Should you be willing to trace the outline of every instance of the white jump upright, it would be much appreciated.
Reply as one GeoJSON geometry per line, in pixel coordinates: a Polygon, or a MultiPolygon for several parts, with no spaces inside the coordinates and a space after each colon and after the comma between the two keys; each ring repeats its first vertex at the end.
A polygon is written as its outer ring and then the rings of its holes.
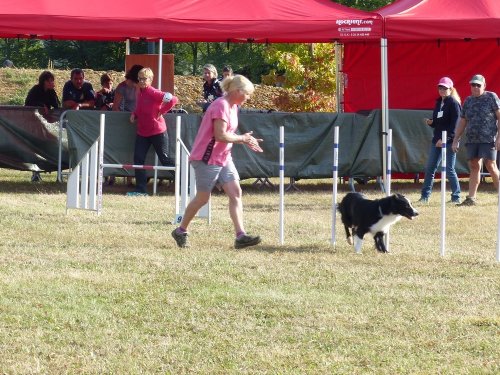
{"type": "MultiPolygon", "coordinates": [[[[156,166],[121,164],[104,164],[104,148],[105,114],[100,115],[100,133],[99,137],[82,159],[80,163],[74,168],[68,179],[66,212],[70,209],[79,209],[96,211],[99,216],[102,210],[102,195],[103,173],[104,168],[160,170],[166,170],[175,171],[175,214],[173,223],[179,223],[190,200],[196,193],[196,184],[194,172],[189,163],[189,152],[181,139],[181,116],[176,117],[176,161],[175,167],[169,166],[156,166]]],[[[210,200],[198,213],[198,217],[206,218],[210,224],[211,219],[210,200]]]]}
{"type": "Polygon", "coordinates": [[[339,128],[337,125],[334,129],[334,134],[333,157],[333,168],[332,166],[333,174],[333,187],[332,210],[332,226],[331,239],[331,243],[334,247],[336,244],[336,217],[337,205],[338,185],[337,187],[338,179],[338,163],[339,141],[339,128]]]}
{"type": "Polygon", "coordinates": [[[99,137],[84,156],[80,162],[72,171],[68,178],[67,187],[67,193],[66,214],[69,209],[81,209],[94,211],[99,215],[102,209],[102,182],[103,176],[101,167],[103,160],[103,149],[99,145],[104,136],[104,132],[105,114],[100,114],[100,135],[99,137]]]}
{"type": "Polygon", "coordinates": [[[497,236],[496,255],[496,261],[499,262],[500,262],[500,183],[499,186],[497,194],[498,207],[497,208],[497,236]]]}
{"type": "MultiPolygon", "coordinates": [[[[181,116],[176,116],[176,147],[175,170],[175,216],[173,224],[179,224],[182,220],[183,215],[190,200],[193,199],[196,194],[196,183],[194,170],[189,163],[189,159],[190,153],[181,138],[181,116]]],[[[198,217],[207,218],[209,225],[211,222],[211,200],[209,200],[198,212],[196,216],[198,217]]]]}
{"type": "Polygon", "coordinates": [[[279,161],[280,189],[280,245],[284,245],[284,185],[284,126],[280,126],[279,135],[280,139],[279,161]]]}
{"type": "MultiPolygon", "coordinates": [[[[391,183],[392,171],[391,167],[392,163],[392,129],[389,128],[387,138],[387,158],[386,156],[387,163],[387,167],[385,184],[386,196],[391,196],[391,183]]],[[[385,236],[385,242],[386,248],[389,253],[390,250],[390,235],[389,230],[385,236]]]]}
{"type": "Polygon", "coordinates": [[[446,178],[447,150],[446,148],[447,132],[443,130],[442,134],[441,157],[441,231],[440,254],[441,256],[445,256],[445,250],[446,228],[446,210],[445,206],[446,196],[446,178]]]}

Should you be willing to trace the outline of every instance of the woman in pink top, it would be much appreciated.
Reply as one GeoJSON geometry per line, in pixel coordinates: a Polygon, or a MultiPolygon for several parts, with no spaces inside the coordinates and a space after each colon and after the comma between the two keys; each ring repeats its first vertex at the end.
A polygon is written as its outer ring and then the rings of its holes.
{"type": "MultiPolygon", "coordinates": [[[[170,93],[153,88],[151,85],[154,75],[150,68],[143,68],[138,72],[139,86],[140,90],[137,97],[137,101],[135,110],[130,117],[130,122],[133,123],[137,120],[137,132],[134,153],[134,164],[139,165],[144,165],[146,156],[152,144],[160,161],[165,166],[173,166],[174,162],[168,155],[169,150],[168,143],[168,136],[166,124],[163,114],[169,111],[179,100],[170,93]]],[[[147,196],[146,190],[147,178],[145,169],[135,169],[136,187],[135,191],[126,194],[130,196],[147,196]]]]}
{"type": "Polygon", "coordinates": [[[261,237],[248,235],[245,231],[243,224],[243,210],[239,180],[239,176],[231,157],[231,149],[234,143],[245,144],[252,150],[256,152],[263,152],[259,144],[263,140],[254,138],[251,132],[240,135],[235,134],[238,126],[238,107],[248,99],[254,90],[253,84],[246,78],[240,75],[235,75],[224,80],[221,86],[226,95],[217,99],[210,105],[204,115],[197,135],[193,144],[190,160],[192,165],[195,170],[197,194],[187,207],[179,227],[171,233],[179,247],[188,247],[188,238],[187,228],[199,209],[209,201],[212,189],[217,185],[222,187],[229,199],[229,213],[234,226],[236,237],[234,245],[237,249],[255,245],[261,242],[261,237]]]}

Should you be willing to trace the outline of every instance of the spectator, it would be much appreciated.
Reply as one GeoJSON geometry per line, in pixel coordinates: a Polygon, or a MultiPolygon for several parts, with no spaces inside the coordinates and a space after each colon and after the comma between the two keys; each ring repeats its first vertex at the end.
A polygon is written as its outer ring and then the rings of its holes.
{"type": "Polygon", "coordinates": [[[134,112],[136,105],[136,100],[138,92],[138,74],[140,70],[144,68],[142,65],[133,65],[128,71],[125,76],[125,80],[120,83],[117,87],[115,91],[115,96],[112,109],[115,111],[121,111],[134,112]]]}
{"type": "Polygon", "coordinates": [[[233,75],[233,69],[229,66],[227,65],[223,67],[222,74],[222,80],[228,77],[232,77],[233,75]]]}
{"type": "MultiPolygon", "coordinates": [[[[134,64],[127,72],[125,76],[125,80],[120,83],[116,88],[112,110],[115,111],[121,111],[134,112],[136,105],[136,101],[139,88],[138,85],[138,74],[140,70],[144,68],[142,65],[134,64]]],[[[127,186],[133,186],[133,177],[127,176],[127,186]]],[[[115,181],[114,176],[111,176],[108,182],[111,186],[115,181]]]]}
{"type": "Polygon", "coordinates": [[[215,101],[208,109],[203,118],[192,148],[190,160],[196,176],[196,196],[190,202],[184,213],[180,226],[172,231],[172,236],[180,248],[188,247],[188,226],[198,211],[202,207],[209,201],[212,189],[217,185],[222,187],[229,199],[229,211],[236,235],[234,246],[238,249],[259,244],[262,239],[258,236],[251,236],[246,233],[243,224],[242,192],[239,182],[239,175],[232,160],[231,149],[234,143],[245,144],[254,152],[263,152],[259,144],[263,140],[254,138],[251,132],[240,135],[235,134],[238,126],[238,107],[254,92],[254,86],[248,79],[240,75],[226,78],[222,83],[225,95],[215,101]]]}
{"type": "MultiPolygon", "coordinates": [[[[43,71],[39,76],[38,83],[31,88],[25,100],[25,106],[43,107],[44,115],[47,115],[51,109],[60,107],[60,102],[55,89],[55,76],[49,71],[43,71]]],[[[33,171],[32,173],[31,182],[38,182],[43,181],[39,171],[33,171]]]]}
{"type": "Polygon", "coordinates": [[[456,153],[459,147],[459,142],[465,129],[466,131],[466,139],[467,157],[470,171],[469,182],[469,196],[458,206],[472,206],[476,205],[476,195],[480,180],[481,160],[483,162],[493,181],[495,187],[498,191],[499,179],[499,171],[496,162],[497,152],[500,148],[500,137],[498,137],[500,114],[500,101],[496,93],[485,91],[486,83],[485,79],[482,75],[478,74],[473,76],[469,82],[471,87],[471,96],[467,97],[462,108],[452,147],[456,153]]]}
{"type": "Polygon", "coordinates": [[[66,82],[63,88],[63,107],[66,109],[94,109],[95,105],[95,93],[91,83],[84,80],[84,70],[76,68],[71,71],[70,80],[66,82]]]}
{"type": "Polygon", "coordinates": [[[456,154],[452,151],[451,144],[455,133],[455,129],[460,113],[461,108],[460,103],[460,98],[456,90],[453,86],[453,81],[448,77],[442,77],[438,83],[438,90],[439,96],[436,101],[432,119],[424,119],[425,123],[434,129],[429,155],[425,171],[425,177],[419,202],[427,203],[432,192],[434,177],[436,171],[441,162],[442,144],[442,132],[447,131],[446,147],[447,149],[446,174],[451,187],[451,201],[454,203],[460,203],[460,194],[461,192],[457,174],[455,170],[456,154]]]}
{"type": "MultiPolygon", "coordinates": [[[[163,114],[167,113],[179,100],[169,92],[163,92],[151,86],[154,75],[150,68],[142,68],[138,74],[139,86],[140,90],[137,98],[137,102],[135,110],[130,117],[130,122],[133,123],[137,120],[137,131],[134,154],[134,165],[144,165],[147,153],[152,144],[160,161],[165,166],[174,166],[174,161],[168,155],[169,151],[168,136],[166,124],[163,114]]],[[[127,193],[128,196],[147,196],[146,189],[147,180],[146,171],[142,169],[135,169],[136,187],[135,191],[127,193]]]]}
{"type": "Polygon", "coordinates": [[[210,104],[216,99],[223,95],[219,80],[217,78],[217,70],[214,65],[210,64],[206,64],[203,68],[204,72],[203,73],[204,84],[203,87],[203,100],[197,103],[203,107],[203,112],[205,112],[210,104]]]}
{"type": "Polygon", "coordinates": [[[25,100],[25,106],[44,107],[44,114],[47,114],[51,109],[60,107],[60,101],[57,94],[55,90],[55,78],[53,74],[49,71],[43,71],[39,76],[38,80],[38,84],[34,85],[29,91],[25,100]]]}
{"type": "Polygon", "coordinates": [[[112,79],[109,74],[105,73],[100,77],[101,89],[96,94],[96,109],[104,111],[111,110],[113,106],[115,91],[113,88],[113,84],[112,79]]]}

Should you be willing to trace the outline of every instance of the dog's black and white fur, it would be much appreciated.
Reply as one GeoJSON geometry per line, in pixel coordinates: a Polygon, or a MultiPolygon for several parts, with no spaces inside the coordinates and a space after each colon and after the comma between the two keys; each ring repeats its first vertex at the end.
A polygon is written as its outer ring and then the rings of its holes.
{"type": "Polygon", "coordinates": [[[403,217],[412,219],[419,214],[414,208],[406,197],[400,194],[394,194],[388,197],[376,200],[367,199],[362,193],[348,193],[342,200],[338,206],[345,229],[348,243],[354,246],[358,254],[361,250],[364,235],[369,232],[373,235],[376,248],[379,252],[387,252],[383,237],[388,232],[389,228],[403,217]]]}

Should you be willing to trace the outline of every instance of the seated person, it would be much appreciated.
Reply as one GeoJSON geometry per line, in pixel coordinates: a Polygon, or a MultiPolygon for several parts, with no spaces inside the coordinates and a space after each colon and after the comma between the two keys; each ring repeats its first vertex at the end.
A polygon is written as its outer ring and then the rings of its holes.
{"type": "Polygon", "coordinates": [[[217,70],[213,64],[207,64],[203,67],[204,71],[203,76],[204,81],[203,90],[203,100],[197,103],[203,107],[203,112],[205,112],[209,105],[216,99],[223,96],[223,93],[220,84],[220,82],[217,78],[217,70]]]}
{"type": "Polygon", "coordinates": [[[96,106],[95,104],[96,109],[104,111],[108,110],[112,110],[114,100],[115,92],[113,88],[113,84],[112,79],[109,74],[106,73],[101,76],[100,80],[102,88],[96,94],[96,106]]]}
{"type": "Polygon", "coordinates": [[[233,69],[228,65],[227,65],[223,67],[222,74],[222,80],[228,77],[232,77],[233,75],[233,69]]]}
{"type": "MultiPolygon", "coordinates": [[[[39,75],[38,84],[34,85],[29,91],[25,100],[25,106],[43,107],[43,115],[47,115],[50,110],[56,108],[60,108],[60,102],[57,94],[55,90],[55,76],[49,71],[44,71],[39,75]]],[[[42,178],[39,171],[33,171],[32,174],[31,181],[35,183],[42,181],[42,178]]]]}
{"type": "Polygon", "coordinates": [[[95,93],[91,83],[84,80],[84,70],[76,68],[71,71],[70,80],[66,82],[63,88],[63,108],[68,109],[94,109],[95,105],[95,93]]]}
{"type": "Polygon", "coordinates": [[[38,79],[38,84],[34,85],[29,91],[25,100],[25,106],[44,107],[44,114],[46,114],[52,109],[60,107],[60,101],[57,94],[55,90],[55,78],[53,74],[49,71],[43,71],[40,75],[38,79]]]}

